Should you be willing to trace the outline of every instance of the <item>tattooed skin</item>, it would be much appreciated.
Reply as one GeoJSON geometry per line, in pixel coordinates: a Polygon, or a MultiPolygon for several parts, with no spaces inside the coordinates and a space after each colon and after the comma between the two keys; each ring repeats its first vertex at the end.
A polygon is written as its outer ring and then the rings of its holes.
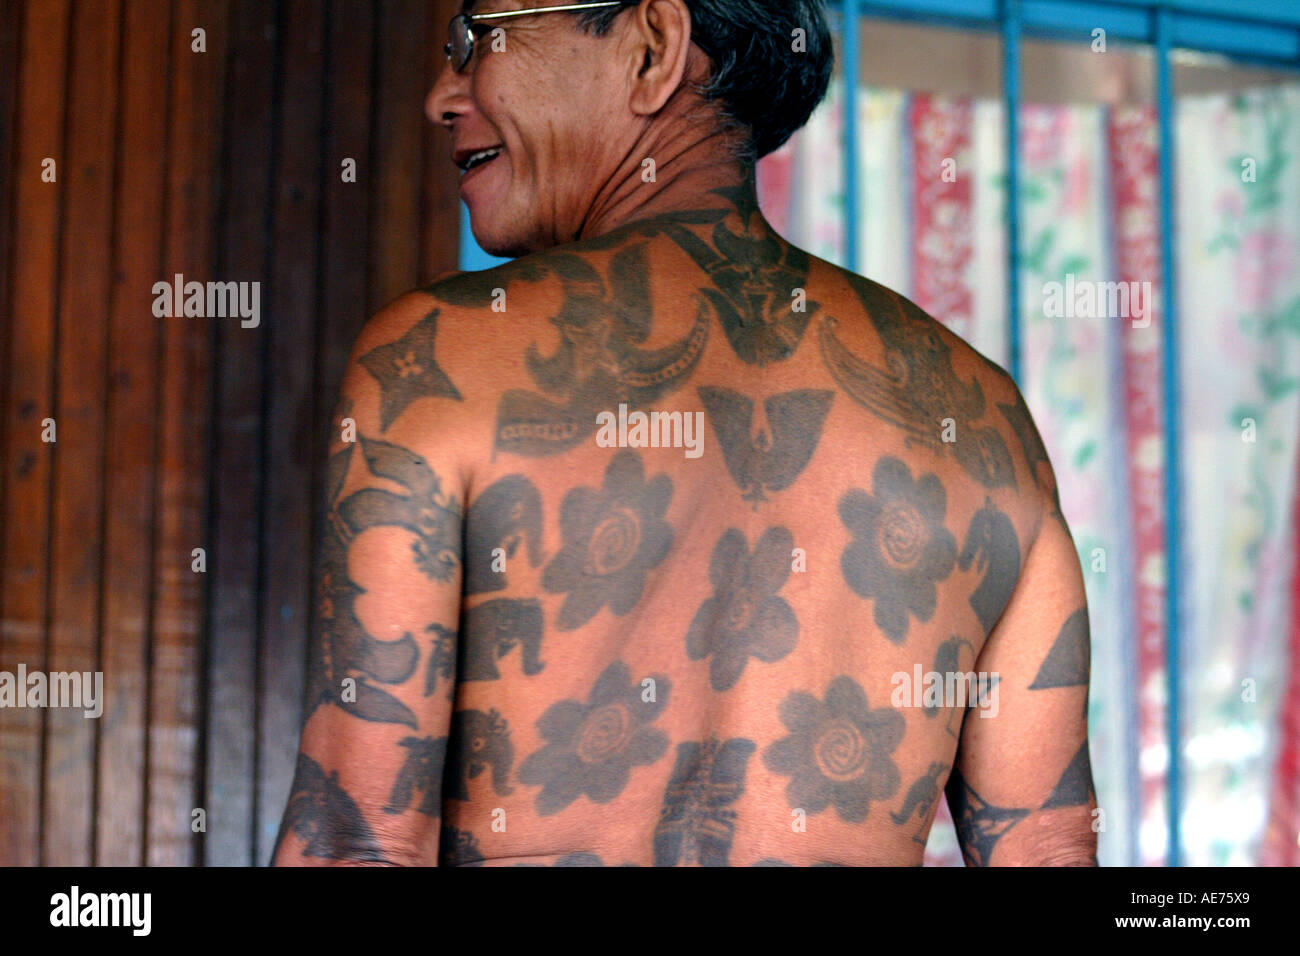
{"type": "Polygon", "coordinates": [[[1063,624],[1048,654],[1029,689],[1033,690],[1079,686],[1087,683],[1090,663],[1090,638],[1088,613],[1086,606],[1074,612],[1063,624]]]}
{"type": "Polygon", "coordinates": [[[393,421],[415,400],[428,397],[439,397],[461,401],[461,395],[435,360],[434,347],[439,310],[435,309],[396,341],[379,347],[362,356],[359,361],[379,383],[381,391],[381,430],[386,431],[393,421]]]}
{"type": "Polygon", "coordinates": [[[484,857],[478,841],[471,832],[444,824],[441,831],[439,846],[439,866],[471,866],[482,862],[484,857]]]}
{"type": "Polygon", "coordinates": [[[1092,778],[1088,746],[1086,741],[1080,748],[1058,782],[1051,795],[1043,805],[1043,810],[1061,807],[1072,807],[1088,805],[1095,796],[1092,778]]]}
{"type": "Polygon", "coordinates": [[[534,344],[524,357],[532,378],[543,394],[516,389],[505,392],[498,407],[496,447],[523,456],[555,455],[585,442],[595,431],[597,412],[626,403],[630,409],[641,409],[682,385],[697,363],[708,340],[709,316],[702,300],[694,324],[683,340],[658,349],[637,348],[649,335],[653,313],[644,244],[637,243],[618,251],[610,264],[608,285],[598,271],[578,256],[562,253],[552,255],[547,261],[564,286],[564,303],[552,322],[561,335],[561,345],[553,355],[543,358],[534,344]]]}
{"type": "Polygon", "coordinates": [[[913,833],[912,840],[920,845],[925,846],[924,834],[927,834],[937,808],[940,791],[939,778],[951,768],[946,764],[936,761],[931,763],[927,771],[909,787],[900,810],[889,815],[896,825],[903,825],[915,817],[919,820],[919,825],[913,833]]]}
{"type": "Polygon", "coordinates": [[[792,245],[782,243],[766,229],[756,206],[750,203],[747,188],[719,189],[713,192],[736,204],[747,231],[737,233],[720,221],[712,231],[713,248],[679,231],[672,236],[710,278],[715,287],[704,290],[737,357],[747,364],[761,366],[789,358],[797,350],[811,317],[821,307],[815,302],[798,300],[808,285],[810,258],[792,245]]]}
{"type": "Polygon", "coordinates": [[[464,589],[466,594],[477,594],[502,590],[508,587],[508,567],[522,543],[526,545],[529,564],[536,568],[542,561],[541,543],[543,518],[541,497],[534,483],[522,475],[511,475],[494,482],[469,506],[465,528],[466,547],[464,589]]]}
{"type": "Polygon", "coordinates": [[[735,828],[735,811],[729,808],[744,791],[746,766],[756,747],[752,740],[735,738],[720,743],[715,737],[700,743],[679,743],[676,763],[665,794],[661,816],[654,835],[655,866],[668,866],[696,862],[704,866],[727,866],[735,828]]]}
{"type": "Polygon", "coordinates": [[[893,643],[902,643],[906,638],[910,616],[929,622],[936,608],[936,583],[948,577],[956,561],[956,541],[943,525],[947,505],[944,487],[935,475],[929,473],[914,481],[906,464],[895,458],[883,458],[877,464],[873,474],[873,495],[858,489],[850,490],[839,503],[840,518],[854,538],[843,554],[841,563],[845,580],[855,593],[875,603],[874,620],[893,643]]]}
{"type": "Polygon", "coordinates": [[[490,768],[492,791],[500,795],[508,795],[514,791],[508,782],[514,759],[514,749],[511,741],[508,722],[494,709],[486,713],[475,710],[458,710],[452,716],[451,737],[453,745],[450,749],[444,777],[445,798],[461,800],[470,799],[468,782],[490,768]]]}
{"type": "Polygon", "coordinates": [[[759,540],[751,557],[743,532],[733,528],[724,533],[714,550],[709,572],[715,595],[707,599],[693,618],[686,642],[689,656],[693,661],[711,657],[710,680],[714,691],[728,690],[738,682],[750,655],[764,662],[777,661],[789,654],[797,642],[798,622],[788,603],[776,594],[789,576],[793,537],[786,527],[769,528],[759,540]]]}
{"type": "MultiPolygon", "coordinates": [[[[414,673],[419,652],[413,635],[406,633],[396,640],[381,640],[367,633],[354,612],[357,600],[364,592],[348,575],[348,556],[353,541],[366,530],[386,526],[403,528],[413,534],[412,560],[434,582],[450,581],[458,563],[461,516],[458,504],[442,494],[440,479],[420,456],[401,446],[361,437],[362,455],[371,473],[405,488],[407,495],[376,488],[363,489],[334,504],[323,532],[320,620],[320,638],[314,642],[309,663],[307,718],[319,706],[340,706],[361,719],[417,726],[415,716],[406,705],[377,684],[401,685],[414,673]],[[355,680],[355,701],[343,701],[343,679],[355,680]]],[[[329,480],[337,495],[352,454],[351,446],[333,456],[329,480]]]]}
{"type": "Polygon", "coordinates": [[[672,543],[673,531],[663,518],[673,492],[672,480],[662,474],[647,482],[641,456],[631,451],[618,454],[607,468],[602,488],[578,487],[564,497],[560,521],[565,544],[543,573],[543,587],[549,592],[567,594],[556,623],[560,630],[573,630],[587,623],[605,605],[616,615],[626,615],[640,599],[648,572],[663,561],[672,543]]]}
{"type": "Polygon", "coordinates": [[[283,843],[289,830],[305,842],[304,855],[340,860],[387,862],[382,851],[356,802],[339,784],[337,771],[326,775],[320,765],[306,755],[299,753],[293,787],[277,840],[277,847],[283,843]]]}
{"type": "Polygon", "coordinates": [[[1016,487],[1015,469],[1004,440],[995,428],[978,424],[984,417],[986,400],[977,378],[962,382],[953,369],[951,348],[937,330],[926,322],[918,310],[895,293],[865,279],[855,277],[849,281],[885,346],[888,369],[880,369],[852,354],[835,334],[836,322],[829,317],[821,323],[819,334],[825,365],[851,399],[907,433],[909,442],[952,454],[964,470],[987,488],[1016,487]],[[951,419],[956,429],[956,441],[943,441],[944,419],[951,419]]]}
{"type": "Polygon", "coordinates": [[[845,675],[833,680],[823,701],[802,690],[788,695],[780,707],[780,716],[790,735],[773,743],[764,753],[764,763],[775,773],[792,778],[785,791],[790,806],[816,815],[832,804],[841,819],[857,823],[867,819],[871,803],[887,799],[899,790],[900,774],[891,756],[903,737],[904,721],[898,712],[890,708],[871,709],[860,685],[845,675]]]}
{"type": "Polygon", "coordinates": [[[1008,830],[1032,812],[1026,808],[1008,808],[996,806],[986,801],[970,787],[958,771],[954,769],[947,786],[947,794],[965,859],[971,866],[987,866],[997,842],[1008,830]]]}
{"type": "Polygon", "coordinates": [[[498,680],[501,675],[496,662],[518,646],[522,647],[520,665],[524,674],[530,676],[541,672],[545,665],[540,659],[544,627],[541,603],[534,599],[495,599],[466,609],[461,621],[462,646],[458,660],[457,678],[460,682],[498,680]]]}
{"type": "Polygon", "coordinates": [[[625,789],[633,768],[656,763],[668,749],[667,735],[651,726],[666,705],[670,688],[668,679],[659,675],[653,678],[657,689],[655,700],[644,701],[640,683],[632,682],[625,665],[616,661],[602,673],[585,705],[577,700],[564,700],[548,708],[536,727],[546,746],[529,756],[519,768],[518,778],[522,783],[543,787],[536,799],[537,812],[544,816],[560,812],[582,795],[597,803],[609,803],[625,789]]]}
{"type": "Polygon", "coordinates": [[[743,500],[752,502],[754,510],[767,499],[766,493],[784,490],[794,483],[815,452],[833,396],[831,391],[807,389],[771,396],[763,401],[760,422],[754,423],[756,403],[746,395],[721,387],[700,387],[698,391],[722,448],[729,472],[742,493],[743,500]]]}
{"type": "Polygon", "coordinates": [[[1045,447],[1022,396],[1017,395],[1014,403],[998,403],[999,410],[1011,426],[1020,444],[1035,485],[1050,492],[1059,512],[1059,499],[1055,480],[1052,474],[1048,457],[1045,447]]]}
{"type": "Polygon", "coordinates": [[[984,578],[969,600],[986,634],[990,633],[1008,603],[1020,575],[1020,547],[1013,523],[987,499],[986,504],[973,517],[958,564],[962,571],[968,571],[973,564],[976,570],[984,573],[984,578]]]}
{"type": "Polygon", "coordinates": [[[447,748],[447,738],[417,737],[409,736],[401,739],[398,744],[407,750],[406,758],[398,774],[388,803],[383,811],[390,814],[399,814],[408,809],[414,794],[418,791],[423,797],[417,808],[418,812],[436,818],[440,816],[442,774],[447,748]]]}
{"type": "MultiPolygon", "coordinates": [[[[960,673],[965,670],[961,665],[962,648],[971,652],[973,657],[974,649],[970,643],[959,636],[954,635],[942,643],[938,648],[931,671],[939,674],[960,673]]],[[[953,737],[958,736],[952,724],[956,723],[959,728],[963,717],[961,710],[955,706],[949,708],[949,717],[945,730],[953,737]]],[[[927,718],[934,718],[941,708],[926,708],[924,712],[927,718]]]]}
{"type": "Polygon", "coordinates": [[[386,307],[362,333],[347,372],[337,437],[326,465],[319,631],[313,638],[303,755],[285,828],[284,855],[421,865],[622,866],[919,865],[941,795],[948,794],[968,862],[1071,861],[1086,850],[1085,818],[1093,793],[1079,689],[1087,681],[1087,620],[1072,541],[1048,515],[1052,471],[1014,382],[901,297],[790,246],[761,217],[749,183],[707,191],[698,209],[684,205],[481,271],[446,276],[386,307]],[[961,679],[983,667],[978,686],[1001,688],[996,715],[925,692],[896,705],[890,677],[914,669],[961,679]],[[611,443],[597,416],[637,411],[699,426],[647,445],[626,429],[611,443]]]}

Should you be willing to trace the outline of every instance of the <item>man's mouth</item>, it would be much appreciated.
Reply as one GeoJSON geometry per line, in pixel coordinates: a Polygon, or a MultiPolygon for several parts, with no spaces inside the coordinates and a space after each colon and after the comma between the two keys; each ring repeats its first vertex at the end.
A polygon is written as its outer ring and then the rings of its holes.
{"type": "Polygon", "coordinates": [[[503,147],[497,146],[484,149],[458,152],[455,158],[456,165],[465,173],[491,162],[501,155],[503,147]]]}

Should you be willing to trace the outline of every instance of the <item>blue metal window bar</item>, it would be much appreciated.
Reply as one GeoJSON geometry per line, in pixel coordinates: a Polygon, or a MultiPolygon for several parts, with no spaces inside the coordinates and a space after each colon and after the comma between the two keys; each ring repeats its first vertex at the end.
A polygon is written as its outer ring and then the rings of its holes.
{"type": "MultiPolygon", "coordinates": [[[[1168,761],[1168,865],[1181,865],[1180,634],[1182,538],[1182,485],[1178,447],[1181,394],[1178,370],[1179,341],[1174,222],[1174,166],[1173,81],[1169,53],[1175,48],[1222,54],[1240,63],[1300,70],[1300,0],[963,0],[829,0],[828,7],[838,12],[843,77],[859,76],[859,24],[864,16],[999,32],[1002,38],[1004,114],[1006,118],[1009,372],[1022,382],[1019,260],[1020,219],[1019,168],[1020,43],[1022,35],[1046,38],[1090,38],[1092,29],[1103,28],[1108,38],[1145,44],[1155,51],[1159,144],[1161,243],[1165,313],[1162,325],[1167,573],[1166,602],[1166,652],[1168,761]]],[[[857,115],[846,95],[843,160],[846,265],[856,270],[859,258],[856,224],[859,216],[857,115]]],[[[468,270],[484,269],[508,261],[485,254],[471,236],[467,210],[461,205],[460,268],[468,270]]]]}

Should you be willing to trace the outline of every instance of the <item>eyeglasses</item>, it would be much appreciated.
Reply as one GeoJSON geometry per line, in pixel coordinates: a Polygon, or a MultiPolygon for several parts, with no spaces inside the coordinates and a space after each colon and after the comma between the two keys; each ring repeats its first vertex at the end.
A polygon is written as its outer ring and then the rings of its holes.
{"type": "Polygon", "coordinates": [[[604,0],[604,2],[591,2],[482,14],[461,14],[454,17],[449,24],[448,42],[444,50],[457,73],[462,72],[473,54],[476,37],[474,30],[476,22],[549,12],[573,11],[627,5],[628,0],[604,0]]]}

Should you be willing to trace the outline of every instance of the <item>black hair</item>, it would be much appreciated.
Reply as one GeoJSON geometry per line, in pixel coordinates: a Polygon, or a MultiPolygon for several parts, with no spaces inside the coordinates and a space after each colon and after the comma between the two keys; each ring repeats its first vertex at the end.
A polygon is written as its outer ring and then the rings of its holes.
{"type": "MultiPolygon", "coordinates": [[[[752,163],[783,145],[797,129],[804,125],[827,91],[835,58],[823,0],[684,0],[692,19],[692,39],[709,55],[713,68],[709,81],[697,90],[704,99],[721,103],[723,124],[741,132],[738,159],[752,163]]],[[[622,6],[589,10],[579,14],[579,28],[603,37],[617,16],[640,0],[627,0],[622,6]]]]}

